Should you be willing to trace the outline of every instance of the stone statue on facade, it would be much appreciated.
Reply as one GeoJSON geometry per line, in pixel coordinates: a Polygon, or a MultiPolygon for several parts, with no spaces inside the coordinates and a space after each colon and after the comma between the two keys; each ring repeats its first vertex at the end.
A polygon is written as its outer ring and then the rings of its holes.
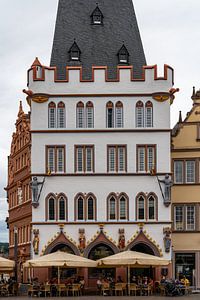
{"type": "Polygon", "coordinates": [[[159,178],[159,182],[164,183],[164,204],[167,206],[169,206],[171,202],[171,187],[173,186],[173,182],[168,174],[167,175],[166,173],[165,178],[164,180],[160,180],[159,178]]]}
{"type": "Polygon", "coordinates": [[[82,254],[86,246],[86,240],[85,233],[85,229],[79,229],[79,249],[82,254]]]}
{"type": "Polygon", "coordinates": [[[36,256],[39,252],[39,240],[40,242],[39,237],[39,229],[34,229],[33,232],[34,237],[33,240],[32,244],[33,246],[34,254],[36,254],[36,256]]]}
{"type": "Polygon", "coordinates": [[[119,251],[123,251],[125,248],[125,233],[123,228],[121,229],[119,229],[119,235],[118,248],[121,250],[119,251]]]}
{"type": "Polygon", "coordinates": [[[43,181],[44,182],[39,182],[37,178],[38,177],[33,177],[33,180],[30,184],[30,186],[32,190],[32,203],[34,207],[37,207],[39,204],[39,185],[41,185],[45,182],[43,181]]]}
{"type": "Polygon", "coordinates": [[[165,252],[168,253],[170,252],[171,246],[171,234],[172,232],[170,227],[165,227],[167,228],[163,228],[163,234],[165,235],[163,239],[164,241],[165,252]]]}

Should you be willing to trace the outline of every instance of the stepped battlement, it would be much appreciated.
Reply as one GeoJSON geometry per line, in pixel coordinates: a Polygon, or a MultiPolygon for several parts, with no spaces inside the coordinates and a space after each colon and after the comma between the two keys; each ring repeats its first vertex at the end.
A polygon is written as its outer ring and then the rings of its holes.
{"type": "Polygon", "coordinates": [[[166,92],[173,86],[174,72],[170,66],[164,64],[164,72],[163,76],[158,76],[158,70],[157,65],[151,66],[144,66],[142,78],[138,79],[133,77],[133,72],[134,66],[118,66],[117,71],[117,79],[108,79],[107,66],[92,66],[92,80],[84,80],[82,76],[82,67],[66,67],[66,76],[65,80],[57,80],[57,71],[56,67],[49,67],[43,66],[38,62],[36,66],[35,62],[28,71],[28,88],[34,92],[45,93],[53,94],[51,93],[62,94],[76,94],[78,88],[80,93],[87,94],[118,93],[126,94],[129,93],[143,93],[166,92]]]}

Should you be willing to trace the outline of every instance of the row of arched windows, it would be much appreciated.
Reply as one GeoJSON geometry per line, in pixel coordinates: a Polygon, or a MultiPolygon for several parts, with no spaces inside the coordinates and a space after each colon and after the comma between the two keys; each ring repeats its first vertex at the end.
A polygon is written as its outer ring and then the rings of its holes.
{"type": "MultiPolygon", "coordinates": [[[[74,217],[75,221],[95,221],[97,218],[97,200],[94,194],[91,193],[87,194],[80,193],[74,198],[75,204],[75,213],[74,217]]],[[[124,193],[119,194],[111,193],[107,198],[107,221],[118,221],[129,220],[129,197],[124,193]]],[[[136,220],[143,221],[152,221],[158,219],[158,201],[157,196],[153,193],[146,195],[143,193],[139,193],[136,198],[136,220]]],[[[67,198],[63,193],[58,196],[51,194],[46,198],[46,220],[51,221],[68,221],[68,209],[67,198]]]]}
{"type": "MultiPolygon", "coordinates": [[[[81,101],[76,104],[76,128],[94,128],[94,107],[93,102],[89,101],[85,104],[81,101]]],[[[113,102],[109,101],[106,105],[106,128],[124,128],[124,114],[123,103],[119,100],[114,106],[113,102]]],[[[153,105],[151,101],[147,101],[145,104],[141,101],[136,102],[136,116],[135,120],[136,124],[135,123],[136,128],[148,127],[153,127],[153,105]]],[[[57,106],[53,101],[49,105],[48,120],[49,118],[49,128],[66,128],[66,118],[65,105],[63,102],[59,102],[57,106]]]]}

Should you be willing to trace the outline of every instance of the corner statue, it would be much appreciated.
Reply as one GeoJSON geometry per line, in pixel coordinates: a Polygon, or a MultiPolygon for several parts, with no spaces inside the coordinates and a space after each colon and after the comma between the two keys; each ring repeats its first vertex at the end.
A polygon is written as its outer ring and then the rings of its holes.
{"type": "Polygon", "coordinates": [[[164,200],[164,204],[167,206],[169,206],[171,202],[171,187],[173,186],[173,182],[168,174],[167,175],[166,173],[165,178],[164,180],[160,180],[159,178],[159,183],[162,182],[160,183],[164,183],[164,192],[163,196],[164,200]]]}
{"type": "Polygon", "coordinates": [[[37,207],[39,204],[39,199],[42,187],[43,187],[44,181],[44,180],[41,182],[38,181],[37,177],[33,177],[33,181],[30,184],[30,186],[32,190],[32,203],[34,207],[37,207]],[[40,190],[40,194],[39,191],[39,185],[43,185],[42,186],[40,190]]]}

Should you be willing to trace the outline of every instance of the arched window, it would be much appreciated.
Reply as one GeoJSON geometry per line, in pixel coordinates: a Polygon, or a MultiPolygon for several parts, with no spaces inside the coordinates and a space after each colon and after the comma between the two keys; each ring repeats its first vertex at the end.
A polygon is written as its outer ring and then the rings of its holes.
{"type": "Polygon", "coordinates": [[[142,101],[138,101],[136,104],[136,127],[144,127],[144,106],[142,101]]]}
{"type": "Polygon", "coordinates": [[[147,101],[149,102],[146,102],[145,107],[145,123],[146,127],[153,127],[153,105],[151,101],[147,101]]]}
{"type": "Polygon", "coordinates": [[[94,199],[90,196],[87,200],[87,220],[94,220],[95,218],[95,208],[94,199]]]}
{"type": "Polygon", "coordinates": [[[151,195],[152,196],[149,196],[147,201],[148,205],[148,219],[151,220],[157,219],[156,218],[156,202],[155,198],[151,195]]]}
{"type": "Polygon", "coordinates": [[[122,220],[126,220],[127,218],[127,210],[128,208],[127,205],[128,207],[127,202],[127,198],[126,200],[125,196],[121,196],[119,200],[119,219],[122,220]]]}
{"type": "Polygon", "coordinates": [[[77,115],[76,119],[77,117],[77,123],[76,121],[77,125],[77,128],[84,128],[84,104],[81,102],[80,101],[77,105],[77,114],[75,115],[77,115]]]}
{"type": "Polygon", "coordinates": [[[66,220],[66,216],[67,206],[66,199],[62,196],[61,196],[58,201],[59,212],[58,217],[59,215],[59,220],[66,220]]]}
{"type": "Polygon", "coordinates": [[[106,106],[107,122],[107,128],[113,128],[114,126],[114,110],[113,103],[110,101],[109,101],[106,106]]]}
{"type": "Polygon", "coordinates": [[[77,200],[77,219],[80,220],[84,220],[84,199],[80,196],[77,200]]]}
{"type": "Polygon", "coordinates": [[[48,118],[49,122],[48,127],[51,128],[55,128],[56,126],[56,104],[53,102],[51,102],[48,107],[48,118]]]}
{"type": "Polygon", "coordinates": [[[90,100],[88,103],[87,101],[86,108],[86,127],[89,128],[94,128],[94,109],[93,104],[90,100]]]}
{"type": "Polygon", "coordinates": [[[115,112],[116,120],[116,128],[123,128],[123,106],[122,102],[118,101],[116,104],[115,112]]]}
{"type": "Polygon", "coordinates": [[[140,195],[137,199],[137,219],[140,220],[144,220],[145,218],[145,200],[144,196],[140,195]]]}
{"type": "Polygon", "coordinates": [[[57,127],[60,128],[65,128],[66,126],[65,117],[66,119],[65,114],[65,104],[63,102],[59,102],[58,104],[57,113],[57,127]]]}
{"type": "Polygon", "coordinates": [[[49,197],[48,204],[48,219],[50,220],[54,220],[56,219],[55,210],[56,205],[55,200],[52,196],[50,199],[49,197]]]}
{"type": "Polygon", "coordinates": [[[109,214],[109,218],[110,220],[114,220],[117,219],[117,201],[114,197],[113,195],[109,200],[108,207],[109,207],[108,210],[109,214]]]}

